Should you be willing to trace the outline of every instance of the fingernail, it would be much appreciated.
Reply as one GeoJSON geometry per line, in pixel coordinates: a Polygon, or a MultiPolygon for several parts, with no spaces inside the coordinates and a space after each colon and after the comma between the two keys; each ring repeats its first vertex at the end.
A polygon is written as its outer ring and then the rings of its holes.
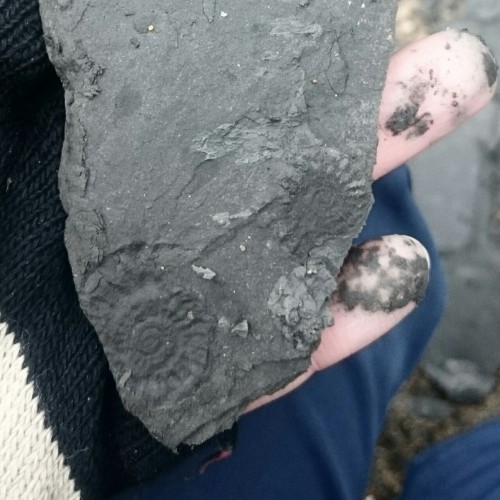
{"type": "MultiPolygon", "coordinates": [[[[468,49],[476,54],[476,59],[474,62],[476,66],[478,74],[482,76],[483,81],[481,85],[482,89],[488,88],[494,90],[497,81],[498,71],[498,64],[493,53],[481,36],[471,33],[467,30],[455,31],[457,30],[449,30],[450,40],[450,50],[452,50],[451,45],[454,41],[462,44],[463,50],[468,49]]],[[[481,83],[481,77],[479,77],[477,82],[481,83]]]]}
{"type": "Polygon", "coordinates": [[[496,89],[498,66],[493,54],[482,39],[466,31],[447,30],[405,47],[393,56],[389,65],[388,76],[382,98],[382,103],[379,121],[379,148],[377,159],[377,177],[399,164],[409,159],[446,134],[482,108],[490,101],[496,89]],[[380,147],[384,143],[390,144],[390,147],[380,147]]]}
{"type": "Polygon", "coordinates": [[[409,236],[392,235],[373,240],[352,247],[341,269],[337,283],[337,289],[333,297],[333,303],[340,305],[345,309],[350,311],[357,307],[370,312],[384,311],[388,313],[404,307],[411,302],[418,304],[423,299],[429,280],[430,261],[428,253],[421,243],[409,236]]]}

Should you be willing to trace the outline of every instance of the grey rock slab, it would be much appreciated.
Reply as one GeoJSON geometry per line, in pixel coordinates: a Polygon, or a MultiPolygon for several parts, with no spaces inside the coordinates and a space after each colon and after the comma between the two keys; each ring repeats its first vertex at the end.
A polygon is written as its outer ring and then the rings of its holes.
{"type": "Polygon", "coordinates": [[[371,171],[374,161],[379,100],[392,43],[392,27],[396,0],[390,2],[218,0],[196,0],[97,2],[86,0],[41,0],[41,10],[48,51],[65,87],[66,132],[60,171],[61,198],[67,212],[66,243],[81,305],[100,337],[125,406],[145,423],[151,433],[170,448],[182,442],[198,443],[230,425],[252,399],[280,388],[308,368],[310,352],[318,345],[320,329],[333,323],[326,302],[335,288],[335,278],[353,237],[359,233],[371,205],[371,171]]]}
{"type": "Polygon", "coordinates": [[[431,229],[439,250],[443,252],[457,251],[467,246],[473,236],[473,225],[477,208],[476,200],[479,192],[481,157],[478,143],[480,139],[478,132],[488,125],[489,109],[485,111],[414,159],[410,162],[415,199],[431,229]]]}
{"type": "MultiPolygon", "coordinates": [[[[431,341],[425,355],[425,361],[437,364],[448,358],[467,359],[475,362],[483,373],[494,374],[500,367],[500,351],[498,347],[500,339],[500,313],[497,300],[499,294],[500,272],[500,254],[492,245],[486,246],[485,242],[480,240],[478,235],[476,246],[447,257],[444,262],[448,280],[448,305],[443,319],[436,334],[431,341]]],[[[481,220],[475,225],[481,229],[482,237],[486,237],[486,224],[481,220]]]]}

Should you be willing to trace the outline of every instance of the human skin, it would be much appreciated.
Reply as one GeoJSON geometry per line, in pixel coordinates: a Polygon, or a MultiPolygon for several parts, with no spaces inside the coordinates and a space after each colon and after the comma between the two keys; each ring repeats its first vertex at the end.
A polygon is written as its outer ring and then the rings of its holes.
{"type": "MultiPolygon", "coordinates": [[[[393,55],[389,65],[379,113],[377,160],[373,170],[374,181],[415,156],[446,135],[488,104],[495,92],[497,65],[490,51],[479,38],[464,31],[448,30],[433,35],[403,48],[393,55]],[[407,119],[405,124],[394,120],[398,113],[407,119]]],[[[254,410],[294,390],[317,372],[329,367],[362,349],[386,333],[417,306],[417,300],[412,300],[402,307],[391,310],[369,310],[359,305],[353,308],[347,306],[342,296],[337,291],[332,298],[330,309],[335,319],[334,325],[322,331],[320,345],[311,357],[311,364],[308,370],[276,393],[258,398],[246,408],[246,412],[254,410]]],[[[409,247],[407,236],[395,235],[385,238],[379,248],[379,275],[391,270],[387,252],[393,249],[402,257],[410,260],[420,257],[429,258],[426,249],[418,242],[409,247]]],[[[356,273],[348,272],[350,265],[344,265],[338,278],[338,282],[345,280],[348,284],[356,273]]],[[[355,279],[368,283],[371,277],[364,268],[360,268],[355,279]]]]}

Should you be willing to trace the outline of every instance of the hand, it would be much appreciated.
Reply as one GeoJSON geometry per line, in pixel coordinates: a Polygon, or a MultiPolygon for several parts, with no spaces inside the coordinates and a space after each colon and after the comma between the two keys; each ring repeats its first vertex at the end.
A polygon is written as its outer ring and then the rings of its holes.
{"type": "MultiPolygon", "coordinates": [[[[489,50],[479,38],[464,31],[449,30],[431,36],[421,41],[405,47],[392,56],[389,66],[379,114],[377,160],[373,172],[374,181],[427,148],[485,106],[493,96],[496,88],[497,65],[489,50]]],[[[338,277],[338,289],[332,298],[330,309],[336,323],[322,332],[320,345],[312,355],[309,369],[284,388],[271,395],[261,397],[249,405],[245,411],[251,411],[284,395],[301,385],[316,372],[329,367],[363,348],[386,333],[414,309],[425,291],[430,263],[426,250],[419,242],[406,236],[386,236],[378,241],[367,241],[349,254],[338,277]],[[379,299],[384,292],[393,299],[399,292],[404,295],[399,301],[379,299]],[[403,258],[403,265],[394,266],[391,258],[394,254],[403,258]],[[390,283],[384,277],[389,273],[390,283]]]]}

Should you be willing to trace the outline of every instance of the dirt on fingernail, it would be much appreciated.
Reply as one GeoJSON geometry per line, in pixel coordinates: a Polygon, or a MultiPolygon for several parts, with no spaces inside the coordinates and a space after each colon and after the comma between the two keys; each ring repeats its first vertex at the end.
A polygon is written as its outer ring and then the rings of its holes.
{"type": "Polygon", "coordinates": [[[498,70],[498,64],[492,55],[490,51],[483,53],[483,64],[486,75],[488,80],[488,84],[490,88],[493,87],[497,80],[498,70]]]}
{"type": "MultiPolygon", "coordinates": [[[[408,258],[401,256],[395,246],[388,240],[381,238],[361,245],[352,247],[344,264],[338,284],[335,301],[343,304],[347,310],[352,310],[358,306],[367,311],[373,312],[382,311],[389,313],[405,306],[411,302],[420,303],[424,296],[428,284],[429,270],[427,259],[423,257],[415,250],[414,255],[408,258]]],[[[404,242],[409,246],[415,246],[414,240],[409,238],[404,242]]]]}

